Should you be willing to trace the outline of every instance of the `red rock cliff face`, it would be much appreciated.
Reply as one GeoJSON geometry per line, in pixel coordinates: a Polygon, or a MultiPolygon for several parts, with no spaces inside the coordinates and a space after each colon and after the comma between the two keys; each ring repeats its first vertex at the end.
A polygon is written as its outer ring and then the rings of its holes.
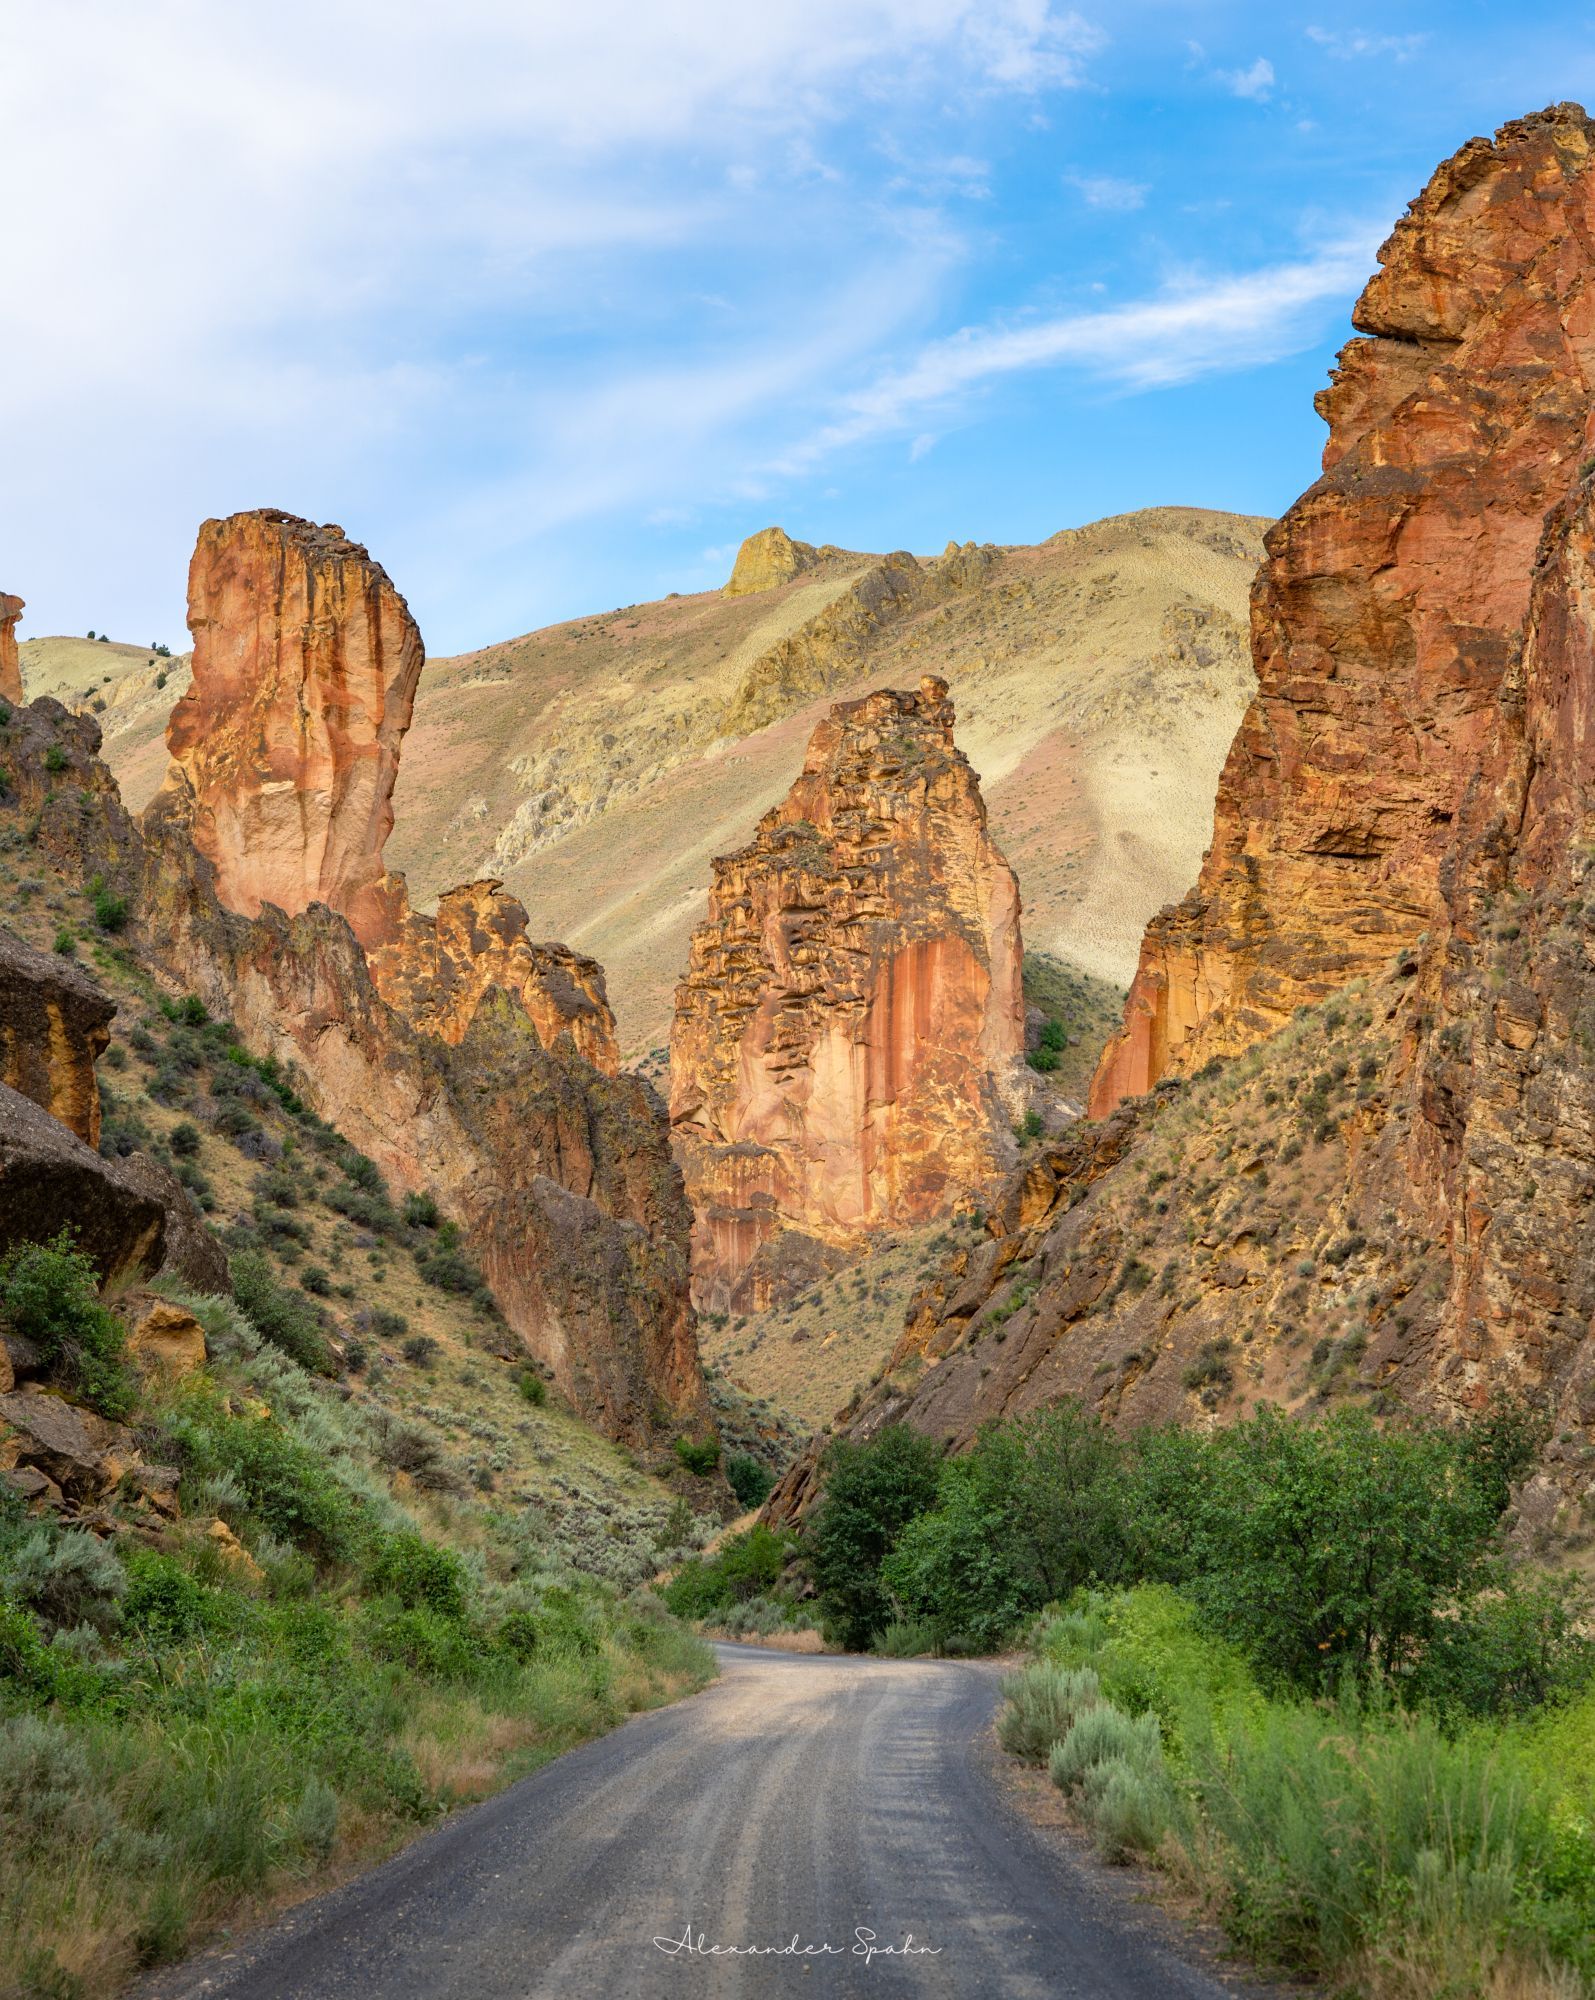
{"type": "Polygon", "coordinates": [[[503,894],[499,882],[487,879],[451,890],[440,899],[435,918],[407,915],[394,942],[370,952],[372,974],[384,998],[418,1027],[454,1045],[462,1040],[487,989],[497,986],[517,997],[546,1047],[568,1034],[577,1052],[606,1075],[616,1076],[619,1066],[614,1017],[608,1003],[602,966],[561,944],[533,942],[527,935],[528,916],[517,898],[503,894]]]}
{"type": "Polygon", "coordinates": [[[1318,406],[1331,428],[1322,477],[1270,533],[1252,604],[1252,645],[1259,686],[1220,780],[1212,845],[1194,890],[1149,926],[1121,1033],[1105,1054],[1091,1097],[1096,1116],[1169,1074],[1182,1075],[1271,1033],[1299,1006],[1383,966],[1436,919],[1440,861],[1453,844],[1459,802],[1493,728],[1496,696],[1520,646],[1535,549],[1548,513],[1569,490],[1590,442],[1595,339],[1595,130],[1577,106],[1559,106],[1471,142],[1439,170],[1388,241],[1353,317],[1366,338],[1349,343],[1318,406]]]}
{"type": "Polygon", "coordinates": [[[42,1107],[91,1147],[99,1145],[101,1110],[95,1065],[108,1043],[115,1006],[94,982],[69,960],[39,952],[0,926],[0,1081],[42,1107]]]}
{"type": "Polygon", "coordinates": [[[916,693],[881,692],[835,708],[814,734],[801,776],[744,849],[715,863],[709,917],[694,936],[688,973],[679,988],[671,1048],[671,1127],[695,1210],[694,1271],[698,1298],[735,1307],[765,1302],[780,1238],[794,1233],[823,1245],[850,1245],[870,1229],[931,1219],[987,1185],[1011,1155],[1003,1093],[1023,1049],[1019,899],[1015,878],[989,836],[977,780],[953,742],[953,713],[943,682],[927,679],[916,693]]]}
{"type": "Polygon", "coordinates": [[[167,739],[176,766],[167,783],[191,789],[193,842],[216,869],[216,892],[224,907],[252,917],[268,902],[293,915],[320,901],[347,917],[362,942],[372,945],[393,933],[401,908],[381,855],[392,824],[391,795],[425,652],[415,622],[382,568],[336,527],[320,527],[268,508],[204,523],[190,568],[188,617],[194,640],[192,689],[174,707],[167,739]]]}
{"type": "Polygon", "coordinates": [[[24,698],[15,628],[25,607],[20,597],[0,592],[0,698],[19,705],[24,698]]]}
{"type": "Polygon", "coordinates": [[[659,1103],[638,1079],[621,1077],[601,967],[561,946],[532,942],[525,909],[490,880],[449,891],[432,918],[410,912],[404,880],[382,866],[393,784],[423,655],[413,621],[382,570],[342,535],[273,512],[205,524],[191,571],[196,688],[175,710],[168,736],[175,766],[145,815],[137,881],[141,932],[153,956],[236,1024],[250,1046],[293,1064],[310,1102],[402,1188],[429,1190],[465,1232],[509,1324],[580,1415],[627,1442],[656,1445],[676,1425],[711,1428],[688,1289],[689,1214],[659,1103]]]}

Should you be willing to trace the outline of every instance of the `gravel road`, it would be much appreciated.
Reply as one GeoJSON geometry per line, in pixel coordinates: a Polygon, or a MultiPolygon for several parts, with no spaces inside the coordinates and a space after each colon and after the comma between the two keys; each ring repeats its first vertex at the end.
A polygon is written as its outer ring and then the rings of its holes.
{"type": "Polygon", "coordinates": [[[1100,1871],[1026,1825],[993,1782],[989,1728],[1000,1678],[989,1664],[805,1656],[722,1645],[720,1680],[698,1697],[635,1719],[440,1826],[371,1874],[300,1906],[282,1920],[143,1983],[139,2000],[576,2000],[873,1995],[978,2000],[1216,2000],[1237,1990],[1187,1956],[1176,1928],[1106,1891],[1100,1871]]]}

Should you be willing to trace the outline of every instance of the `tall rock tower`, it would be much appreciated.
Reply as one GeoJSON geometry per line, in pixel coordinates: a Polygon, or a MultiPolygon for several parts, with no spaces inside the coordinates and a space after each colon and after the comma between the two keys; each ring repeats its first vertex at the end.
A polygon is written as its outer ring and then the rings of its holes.
{"type": "Polygon", "coordinates": [[[875,1229],[924,1222],[981,1193],[1013,1155],[1008,1098],[1024,1046],[1018,883],[990,836],[977,778],[953,742],[953,711],[944,682],[926,678],[915,692],[882,691],[835,707],[813,733],[802,774],[741,851],[715,861],[708,917],[694,935],[687,975],[678,988],[671,1048],[671,1131],[694,1206],[694,1285],[700,1303],[738,1309],[765,1304],[782,1289],[782,1274],[812,1275],[801,1253],[849,1248],[875,1229]]]}
{"type": "Polygon", "coordinates": [[[1391,235],[1353,315],[1358,330],[1316,406],[1330,426],[1322,476],[1270,532],[1252,603],[1252,651],[1259,684],[1220,779],[1212,844],[1195,887],[1148,926],[1121,1033],[1108,1047],[1092,1090],[1093,1113],[1271,1034],[1298,1007],[1383,966],[1433,924],[1439,905],[1439,871],[1465,791],[1494,723],[1496,696],[1519,655],[1536,548],[1547,514],[1570,490],[1591,447],[1595,346],[1595,128],[1578,106],[1559,105],[1470,142],[1437,171],[1391,235]]]}

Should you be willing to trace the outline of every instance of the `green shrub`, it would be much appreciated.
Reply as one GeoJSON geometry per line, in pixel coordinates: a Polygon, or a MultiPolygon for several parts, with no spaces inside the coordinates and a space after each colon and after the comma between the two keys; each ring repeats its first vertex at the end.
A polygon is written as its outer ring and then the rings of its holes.
{"type": "Polygon", "coordinates": [[[69,761],[65,750],[58,744],[51,744],[45,753],[44,764],[46,771],[52,774],[58,774],[66,769],[69,761]]]}
{"type": "Polygon", "coordinates": [[[661,1593],[667,1606],[678,1616],[701,1621],[732,1605],[773,1593],[792,1551],[793,1538],[757,1522],[744,1533],[730,1538],[713,1557],[688,1559],[661,1593]]]}
{"type": "Polygon", "coordinates": [[[674,1454],[683,1467],[696,1476],[706,1476],[714,1470],[719,1461],[721,1447],[718,1439],[713,1438],[697,1441],[678,1437],[674,1442],[674,1454]]]}
{"type": "Polygon", "coordinates": [[[1078,1715],[1102,1700],[1098,1676],[1091,1667],[1061,1668],[1046,1661],[1033,1661],[1003,1682],[1005,1705],[998,1718],[998,1737],[1004,1748],[1032,1763],[1046,1762],[1054,1745],[1066,1736],[1078,1715]]]}
{"type": "Polygon", "coordinates": [[[78,1529],[61,1530],[43,1522],[5,1551],[0,1570],[5,1592],[15,1603],[33,1612],[47,1630],[66,1630],[86,1624],[101,1632],[112,1631],[121,1620],[127,1579],[111,1548],[94,1535],[78,1529]]]}
{"type": "Polygon", "coordinates": [[[1157,1853],[1174,1825],[1174,1795],[1160,1769],[1146,1769],[1116,1757],[1095,1765],[1087,1777],[1085,1809],[1097,1850],[1104,1860],[1117,1864],[1157,1853]]]}
{"type": "Polygon", "coordinates": [[[440,1349],[440,1344],[432,1335],[418,1334],[405,1339],[400,1350],[404,1359],[411,1364],[424,1370],[432,1368],[440,1349]]]}
{"type": "Polygon", "coordinates": [[[251,1250],[237,1253],[229,1260],[236,1304],[261,1337],[313,1373],[332,1374],[332,1359],[313,1309],[280,1286],[264,1254],[251,1250]]]}
{"type": "Polygon", "coordinates": [[[439,1210],[435,1199],[431,1194],[413,1192],[406,1195],[402,1207],[403,1220],[408,1226],[435,1229],[439,1222],[439,1210]]]}
{"type": "Polygon", "coordinates": [[[167,1645],[193,1637],[226,1621],[220,1605],[220,1593],[209,1591],[176,1559],[153,1549],[130,1548],[123,1557],[128,1582],[122,1610],[128,1624],[149,1639],[167,1645]]]}
{"type": "Polygon", "coordinates": [[[521,1372],[518,1385],[522,1397],[531,1405],[538,1408],[545,1407],[547,1400],[547,1385],[543,1378],[530,1368],[521,1372]]]}
{"type": "Polygon", "coordinates": [[[1051,1748],[1048,1761],[1051,1780],[1060,1790],[1071,1791],[1082,1785],[1092,1767],[1114,1759],[1134,1769],[1149,1772],[1162,1770],[1161,1741],[1158,1718],[1150,1713],[1132,1718],[1107,1701],[1100,1701],[1080,1711],[1064,1737],[1051,1748]]]}
{"type": "Polygon", "coordinates": [[[468,1582],[464,1566],[455,1553],[410,1531],[385,1536],[366,1572],[367,1588],[374,1594],[394,1595],[405,1608],[426,1607],[441,1617],[459,1620],[465,1613],[468,1582]]]}
{"type": "Polygon", "coordinates": [[[57,930],[53,944],[54,951],[59,955],[70,958],[75,955],[78,941],[77,934],[70,925],[62,925],[57,930]]]}
{"type": "Polygon", "coordinates": [[[903,1425],[888,1425],[866,1444],[838,1438],[827,1450],[825,1489],[808,1534],[807,1554],[825,1618],[845,1647],[863,1650],[894,1615],[891,1597],[881,1577],[881,1565],[907,1523],[935,1504],[941,1452],[935,1442],[903,1425]]]}
{"type": "Polygon", "coordinates": [[[168,1136],[168,1143],[173,1153],[182,1158],[192,1157],[199,1152],[201,1145],[201,1134],[191,1122],[184,1120],[174,1126],[168,1136]]]}
{"type": "Polygon", "coordinates": [[[891,1658],[915,1658],[935,1654],[938,1646],[938,1631],[932,1621],[892,1619],[875,1638],[871,1650],[878,1655],[891,1658]]]}
{"type": "Polygon", "coordinates": [[[761,1461],[747,1453],[733,1453],[727,1458],[726,1477],[740,1505],[746,1510],[761,1506],[774,1486],[774,1475],[761,1461]]]}
{"type": "Polygon", "coordinates": [[[42,1351],[50,1378],[107,1418],[126,1416],[135,1401],[135,1385],[123,1362],[125,1338],[121,1324],[98,1298],[97,1274],[91,1261],[74,1246],[70,1231],[64,1229],[50,1242],[18,1245],[0,1258],[0,1324],[29,1340],[42,1351]]]}

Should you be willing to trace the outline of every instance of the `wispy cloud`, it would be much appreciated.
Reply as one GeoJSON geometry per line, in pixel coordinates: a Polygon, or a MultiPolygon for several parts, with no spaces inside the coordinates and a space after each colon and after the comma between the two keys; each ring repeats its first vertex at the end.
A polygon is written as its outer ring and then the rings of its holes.
{"type": "Polygon", "coordinates": [[[1361,31],[1328,30],[1318,26],[1308,26],[1305,31],[1307,37],[1333,57],[1344,60],[1366,57],[1387,57],[1399,62],[1407,60],[1425,46],[1431,38],[1426,32],[1401,35],[1378,34],[1361,31]]]}
{"type": "Polygon", "coordinates": [[[1150,185],[1108,175],[1076,174],[1065,175],[1066,183],[1076,189],[1087,206],[1094,209],[1118,212],[1129,212],[1143,208],[1150,185]]]}
{"type": "Polygon", "coordinates": [[[927,346],[905,367],[882,374],[847,401],[838,415],[782,456],[771,470],[790,475],[873,437],[912,428],[924,413],[1021,371],[1070,365],[1132,392],[1168,387],[1201,375],[1259,365],[1299,350],[1321,333],[1325,307],[1338,300],[1348,305],[1372,265],[1381,231],[1357,231],[1301,260],[1242,274],[1182,283],[1153,298],[1095,312],[1064,315],[1020,325],[973,327],[927,346]]]}
{"type": "Polygon", "coordinates": [[[1220,78],[1236,97],[1256,101],[1265,101],[1270,95],[1277,80],[1273,66],[1267,58],[1260,57],[1247,67],[1217,72],[1220,78]]]}

